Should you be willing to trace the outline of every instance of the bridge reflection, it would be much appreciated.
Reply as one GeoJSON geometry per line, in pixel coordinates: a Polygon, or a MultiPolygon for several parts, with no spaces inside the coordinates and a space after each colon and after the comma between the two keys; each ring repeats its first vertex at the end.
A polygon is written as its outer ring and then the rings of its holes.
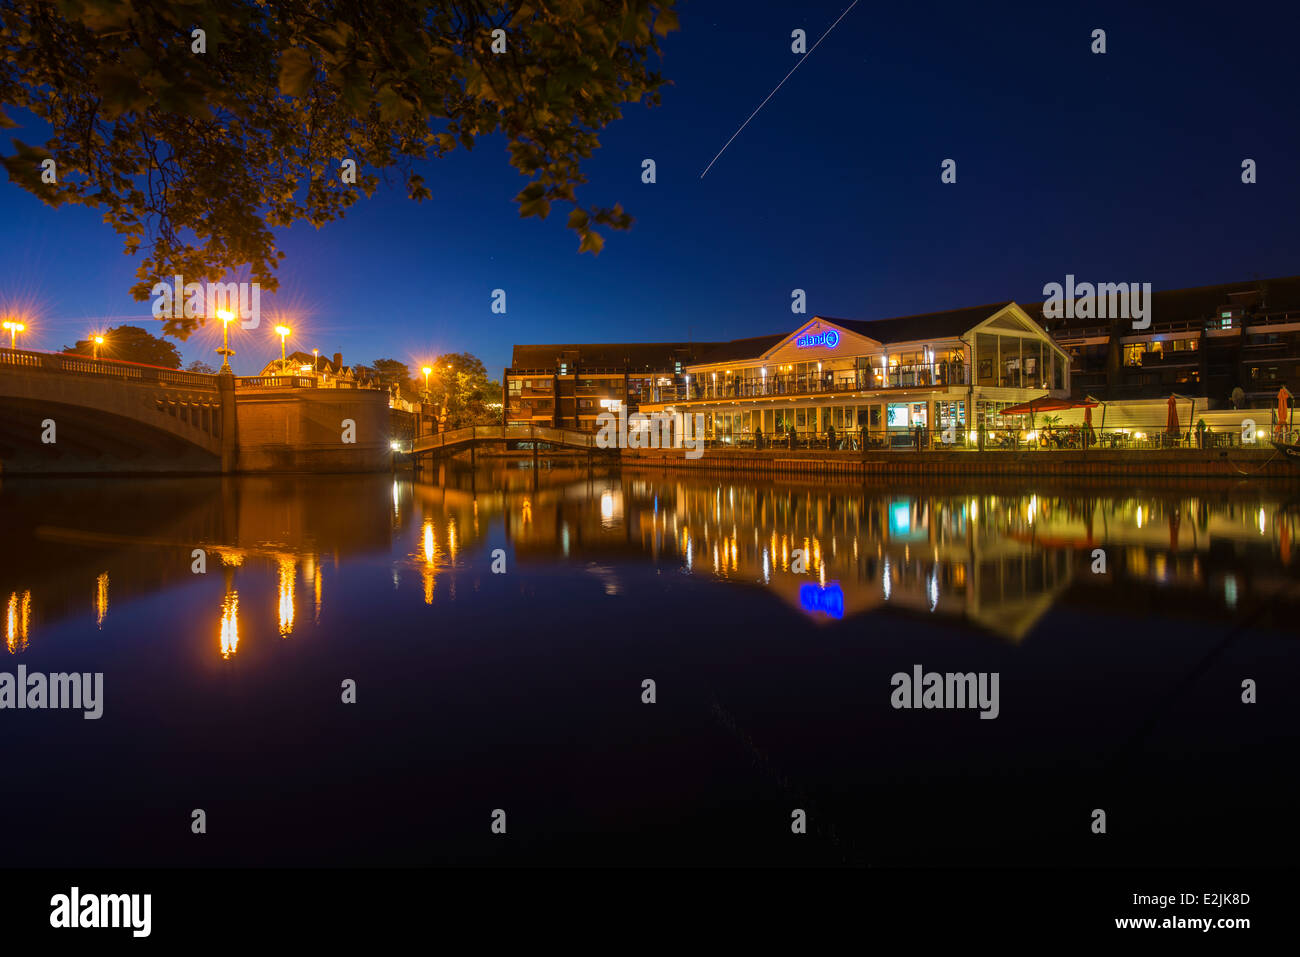
{"type": "Polygon", "coordinates": [[[256,575],[273,568],[277,577],[276,630],[286,639],[295,632],[299,611],[298,574],[317,623],[322,607],[322,565],[359,554],[390,549],[394,531],[388,519],[387,482],[370,476],[340,476],[313,483],[309,494],[303,494],[301,478],[277,476],[265,478],[109,479],[66,479],[54,482],[10,478],[0,488],[0,535],[8,546],[0,551],[0,595],[7,595],[5,626],[7,650],[21,654],[40,627],[82,615],[89,604],[97,629],[110,619],[114,608],[163,590],[185,588],[217,575],[225,583],[217,619],[221,656],[231,658],[239,648],[240,593],[236,583],[242,569],[256,575]]]}

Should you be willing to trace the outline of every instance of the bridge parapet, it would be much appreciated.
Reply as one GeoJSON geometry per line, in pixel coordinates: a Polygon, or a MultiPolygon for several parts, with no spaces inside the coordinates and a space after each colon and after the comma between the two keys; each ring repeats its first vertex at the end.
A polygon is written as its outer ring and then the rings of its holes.
{"type": "Polygon", "coordinates": [[[14,367],[26,371],[37,371],[66,374],[103,377],[216,392],[218,387],[216,375],[195,373],[136,363],[61,353],[48,353],[0,348],[0,366],[14,367]]]}
{"type": "Polygon", "coordinates": [[[287,375],[245,376],[236,377],[235,382],[236,388],[241,390],[263,388],[271,389],[292,388],[317,388],[317,381],[313,376],[287,375]]]}

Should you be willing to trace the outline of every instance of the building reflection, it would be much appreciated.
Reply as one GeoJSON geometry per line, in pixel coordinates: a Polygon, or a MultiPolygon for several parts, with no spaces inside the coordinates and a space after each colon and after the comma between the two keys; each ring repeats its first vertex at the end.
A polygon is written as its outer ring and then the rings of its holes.
{"type": "Polygon", "coordinates": [[[301,633],[306,620],[297,618],[299,590],[311,592],[312,626],[320,624],[327,575],[350,556],[382,555],[391,563],[395,587],[418,580],[423,604],[454,598],[460,569],[486,570],[503,534],[513,551],[512,564],[578,562],[611,596],[626,593],[626,567],[649,563],[769,591],[811,621],[830,622],[881,612],[960,619],[1011,641],[1021,641],[1036,628],[1049,608],[1062,604],[1146,608],[1160,594],[1169,613],[1228,618],[1264,603],[1294,613],[1294,558],[1300,507],[1266,485],[1191,485],[1140,493],[1034,482],[1030,491],[1006,485],[890,483],[804,486],[653,472],[589,473],[584,469],[504,470],[476,477],[447,468],[439,485],[371,477],[296,484],[251,479],[210,483],[211,496],[195,495],[205,480],[114,485],[114,502],[37,494],[6,503],[6,531],[19,546],[0,556],[7,649],[15,655],[27,648],[34,618],[43,628],[62,617],[84,618],[86,592],[91,589],[96,627],[107,627],[110,583],[115,603],[175,586],[201,584],[190,567],[196,547],[222,572],[224,587],[208,586],[203,643],[211,641],[211,614],[219,610],[219,656],[230,660],[244,641],[301,633]]]}
{"type": "Polygon", "coordinates": [[[1025,639],[1054,605],[1093,588],[1163,587],[1216,592],[1220,613],[1231,616],[1247,577],[1260,592],[1291,562],[1297,510],[1249,489],[1240,501],[1214,492],[1136,495],[1083,491],[893,493],[886,487],[805,488],[634,472],[531,492],[525,510],[507,512],[507,531],[522,561],[564,557],[599,560],[620,556],[676,562],[687,572],[764,586],[809,619],[827,622],[880,611],[959,618],[1015,643],[1025,639]],[[1093,572],[1095,549],[1105,550],[1106,572],[1093,572]]]}

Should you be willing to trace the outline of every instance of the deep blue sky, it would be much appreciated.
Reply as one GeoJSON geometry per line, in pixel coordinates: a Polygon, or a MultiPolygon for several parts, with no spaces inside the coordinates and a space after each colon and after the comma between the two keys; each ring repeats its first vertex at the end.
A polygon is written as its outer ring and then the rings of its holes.
{"type": "MultiPolygon", "coordinates": [[[[263,299],[263,312],[285,308],[295,315],[293,347],[343,353],[348,362],[394,357],[413,363],[438,351],[471,351],[498,375],[514,343],[731,338],[792,329],[790,290],[807,290],[809,313],[873,319],[1008,299],[1041,300],[1043,285],[1071,273],[1087,281],[1146,281],[1161,289],[1300,272],[1300,123],[1294,50],[1300,18],[1295,5],[1165,4],[1153,12],[1118,4],[941,5],[859,3],[744,130],[702,181],[699,173],[794,63],[789,32],[802,26],[813,44],[848,2],[763,3],[681,3],[682,31],[667,38],[662,70],[673,81],[657,110],[634,105],[604,136],[579,197],[601,206],[621,202],[638,220],[630,233],[609,233],[601,256],[578,255],[562,209],[545,221],[519,219],[511,198],[524,184],[496,139],[427,166],[432,202],[405,201],[399,181],[319,231],[302,224],[284,232],[280,295],[263,299]],[[1242,185],[1239,165],[1246,156],[1258,162],[1258,184],[1242,185]],[[940,162],[949,156],[959,163],[956,185],[940,183],[940,162]],[[507,291],[507,315],[489,312],[491,289],[507,291]],[[1107,54],[1088,52],[1094,27],[1107,30],[1107,54]],[[656,159],[658,183],[641,184],[641,160],[656,159]]],[[[94,210],[49,208],[11,184],[0,185],[0,298],[29,302],[38,313],[28,347],[59,350],[98,325],[135,321],[153,329],[148,306],[129,297],[136,263],[94,210]]],[[[254,372],[279,351],[265,320],[262,329],[237,336],[236,372],[254,372]]],[[[184,343],[185,358],[217,362],[210,333],[184,343]]]]}

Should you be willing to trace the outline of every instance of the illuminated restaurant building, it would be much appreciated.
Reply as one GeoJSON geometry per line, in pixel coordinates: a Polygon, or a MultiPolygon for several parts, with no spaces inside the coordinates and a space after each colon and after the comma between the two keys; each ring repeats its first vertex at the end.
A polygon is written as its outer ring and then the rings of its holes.
{"type": "Polygon", "coordinates": [[[1007,302],[952,311],[870,321],[813,316],[786,333],[727,342],[625,346],[516,346],[513,365],[504,374],[506,424],[541,424],[594,431],[601,410],[703,413],[706,437],[723,442],[751,435],[853,433],[869,430],[873,443],[885,445],[909,442],[914,431],[955,427],[960,435],[979,427],[1001,428],[999,410],[1045,394],[1066,398],[1070,390],[1070,358],[1017,303],[1007,302]],[[639,367],[618,367],[616,352],[638,350],[639,367]]]}

